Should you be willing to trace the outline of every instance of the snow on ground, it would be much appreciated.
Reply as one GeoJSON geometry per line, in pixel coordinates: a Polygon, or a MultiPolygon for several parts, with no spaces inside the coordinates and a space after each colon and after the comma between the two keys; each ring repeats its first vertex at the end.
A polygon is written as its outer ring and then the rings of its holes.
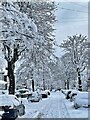
{"type": "Polygon", "coordinates": [[[58,91],[59,92],[52,92],[50,96],[47,98],[45,98],[38,102],[34,102],[32,103],[27,101],[27,99],[24,99],[22,100],[26,107],[26,114],[21,118],[88,118],[88,108],[80,108],[76,110],[73,106],[73,102],[68,101],[70,100],[65,99],[64,93],[63,95],[62,93],[58,91]]]}
{"type": "Polygon", "coordinates": [[[75,103],[71,102],[70,101],[70,100],[65,99],[63,100],[68,110],[68,112],[70,116],[70,118],[88,118],[88,108],[82,108],[84,107],[77,109],[75,109],[73,105],[75,103]]]}

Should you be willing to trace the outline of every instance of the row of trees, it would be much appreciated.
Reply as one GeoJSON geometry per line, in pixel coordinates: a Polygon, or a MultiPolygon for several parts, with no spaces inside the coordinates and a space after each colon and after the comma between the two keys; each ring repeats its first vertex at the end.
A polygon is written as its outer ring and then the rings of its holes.
{"type": "Polygon", "coordinates": [[[81,35],[81,34],[79,35],[69,36],[67,40],[63,41],[63,43],[59,46],[65,50],[65,54],[61,57],[61,60],[63,64],[65,69],[66,83],[68,89],[69,89],[69,85],[71,81],[72,82],[74,87],[77,87],[76,84],[77,86],[77,82],[78,80],[78,90],[82,91],[82,80],[81,75],[83,72],[83,71],[87,70],[88,62],[88,50],[87,43],[88,41],[87,36],[81,35]]]}
{"type": "Polygon", "coordinates": [[[43,2],[39,1],[36,1],[32,2],[0,2],[0,39],[0,47],[2,50],[4,54],[4,56],[7,62],[7,66],[8,76],[10,82],[9,89],[9,93],[14,95],[15,91],[15,78],[14,74],[16,71],[16,79],[18,84],[25,83],[29,80],[32,79],[32,87],[34,92],[34,83],[36,83],[36,86],[42,86],[44,90],[45,89],[50,88],[48,89],[64,87],[68,89],[69,89],[71,85],[72,87],[76,87],[76,80],[78,80],[78,89],[82,91],[81,74],[87,67],[88,58],[87,53],[88,52],[86,48],[87,38],[86,36],[80,35],[69,36],[67,40],[63,41],[63,42],[59,47],[64,49],[65,53],[60,59],[55,56],[54,53],[54,49],[53,47],[55,43],[55,38],[53,34],[54,29],[53,26],[55,21],[56,21],[54,13],[56,9],[56,6],[54,2],[45,1],[43,2]],[[18,63],[19,67],[15,68],[18,63]]]}
{"type": "Polygon", "coordinates": [[[20,11],[27,14],[29,18],[32,18],[37,26],[37,31],[40,36],[40,38],[37,43],[33,42],[32,50],[27,53],[26,54],[23,59],[25,60],[21,63],[21,64],[18,70],[17,71],[17,83],[21,83],[19,81],[21,78],[23,82],[27,81],[31,79],[32,81],[32,88],[34,92],[34,84],[36,81],[36,85],[39,86],[43,87],[43,89],[45,89],[50,86],[48,85],[47,85],[51,78],[50,71],[50,67],[49,69],[48,63],[50,60],[50,56],[53,55],[53,45],[54,39],[55,39],[53,34],[52,34],[54,30],[53,25],[55,21],[55,17],[54,12],[56,8],[54,2],[40,2],[40,1],[35,2],[37,1],[33,2],[21,2],[15,3],[19,5],[20,9],[20,11]],[[25,72],[26,71],[28,72],[25,72]]]}

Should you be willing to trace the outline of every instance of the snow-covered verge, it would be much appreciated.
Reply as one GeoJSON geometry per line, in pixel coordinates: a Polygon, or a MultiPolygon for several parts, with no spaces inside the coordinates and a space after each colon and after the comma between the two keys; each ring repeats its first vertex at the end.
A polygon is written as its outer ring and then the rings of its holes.
{"type": "Polygon", "coordinates": [[[74,102],[70,102],[70,100],[64,99],[63,100],[68,110],[68,112],[70,116],[70,118],[88,118],[88,108],[83,108],[83,107],[76,109],[74,107],[74,102]]]}
{"type": "Polygon", "coordinates": [[[64,93],[63,95],[61,92],[52,92],[50,96],[47,98],[43,99],[39,102],[34,102],[32,103],[27,101],[27,99],[22,99],[22,100],[26,107],[26,113],[23,117],[22,115],[22,118],[88,118],[88,108],[80,108],[76,110],[73,106],[73,102],[68,101],[70,100],[65,99],[64,93]]]}

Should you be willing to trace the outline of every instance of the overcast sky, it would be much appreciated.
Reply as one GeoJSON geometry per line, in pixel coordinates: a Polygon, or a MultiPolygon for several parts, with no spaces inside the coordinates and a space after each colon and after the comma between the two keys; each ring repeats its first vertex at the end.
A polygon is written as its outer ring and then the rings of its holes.
{"type": "MultiPolygon", "coordinates": [[[[55,0],[56,1],[60,1],[58,5],[58,6],[57,10],[58,9],[55,14],[56,14],[57,23],[56,21],[55,26],[56,30],[55,35],[56,33],[56,40],[58,44],[62,43],[63,40],[67,39],[67,36],[78,34],[81,34],[89,36],[88,35],[88,0],[80,0],[78,1],[80,2],[76,2],[79,0],[55,0]],[[67,1],[74,1],[72,2],[65,2],[67,1]]],[[[63,51],[59,48],[57,48],[55,54],[60,57],[63,53],[63,51]]]]}

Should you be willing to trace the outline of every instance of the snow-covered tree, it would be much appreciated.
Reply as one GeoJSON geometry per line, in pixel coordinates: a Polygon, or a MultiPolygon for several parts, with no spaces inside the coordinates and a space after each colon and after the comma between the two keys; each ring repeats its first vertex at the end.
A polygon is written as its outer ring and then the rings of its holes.
{"type": "Polygon", "coordinates": [[[7,61],[8,65],[7,67],[9,80],[10,82],[9,88],[9,92],[10,94],[14,94],[15,90],[15,79],[14,74],[15,64],[16,62],[20,57],[23,53],[24,51],[28,51],[32,45],[32,41],[37,41],[36,36],[36,30],[35,32],[33,28],[33,24],[34,24],[30,18],[28,19],[27,15],[23,13],[20,12],[19,8],[15,6],[10,2],[1,2],[0,5],[0,29],[1,27],[0,32],[0,39],[1,37],[0,44],[4,45],[2,50],[4,54],[5,58],[7,61]]]}
{"type": "Polygon", "coordinates": [[[56,58],[56,60],[55,61],[51,61],[49,62],[49,66],[51,70],[52,78],[52,85],[51,83],[52,88],[56,89],[65,88],[65,79],[66,81],[65,76],[65,70],[63,69],[65,69],[62,62],[60,58],[56,58]]]}
{"type": "Polygon", "coordinates": [[[59,46],[65,49],[67,53],[68,52],[69,52],[71,59],[71,61],[73,65],[73,70],[74,68],[77,74],[78,84],[78,89],[81,90],[82,90],[81,74],[82,70],[83,72],[87,66],[88,56],[87,52],[88,52],[86,48],[85,50],[86,47],[87,37],[80,34],[80,35],[69,36],[67,40],[63,41],[63,43],[59,46]]]}
{"type": "Polygon", "coordinates": [[[44,42],[47,47],[48,50],[49,48],[49,52],[52,51],[53,44],[52,44],[54,40],[54,35],[52,34],[54,30],[55,30],[53,26],[54,26],[55,21],[56,17],[55,17],[54,13],[56,9],[56,6],[54,2],[50,2],[49,0],[46,1],[36,0],[35,1],[31,1],[27,2],[26,1],[20,2],[16,2],[16,5],[19,5],[20,9],[20,11],[27,14],[28,16],[28,17],[32,18],[32,19],[35,23],[37,26],[37,30],[41,37],[42,35],[44,38],[44,42]]]}
{"type": "MultiPolygon", "coordinates": [[[[48,65],[48,63],[47,65],[49,59],[53,52],[53,47],[54,35],[51,33],[54,31],[53,24],[55,21],[54,11],[55,9],[55,4],[53,2],[41,1],[28,2],[24,1],[26,2],[16,2],[16,5],[18,5],[20,9],[20,11],[23,13],[25,13],[29,16],[27,17],[32,17],[32,19],[35,23],[37,25],[37,29],[39,38],[37,43],[33,42],[33,45],[32,50],[28,53],[26,53],[25,57],[22,59],[24,60],[17,72],[18,72],[17,81],[18,81],[21,76],[29,76],[25,78],[27,78],[27,80],[31,78],[29,77],[34,77],[36,75],[37,77],[38,74],[39,78],[40,78],[39,74],[40,76],[41,72],[43,75],[41,75],[41,81],[42,79],[43,83],[43,87],[45,86],[44,83],[45,83],[44,80],[45,79],[44,76],[46,76],[45,73],[46,68],[45,70],[46,67],[48,71],[49,70],[48,65]],[[28,72],[24,73],[23,69],[24,70],[25,70],[28,69],[28,72]],[[36,74],[36,70],[37,71],[37,75],[36,74]]],[[[24,77],[22,77],[22,80],[25,81],[24,77]]],[[[32,78],[35,79],[37,78],[32,78]]]]}
{"type": "Polygon", "coordinates": [[[77,77],[75,69],[72,68],[74,67],[71,61],[71,54],[69,53],[65,53],[61,58],[62,63],[63,65],[64,71],[65,83],[65,87],[66,89],[73,88],[76,86],[76,78],[77,80],[76,75],[77,77]]]}

